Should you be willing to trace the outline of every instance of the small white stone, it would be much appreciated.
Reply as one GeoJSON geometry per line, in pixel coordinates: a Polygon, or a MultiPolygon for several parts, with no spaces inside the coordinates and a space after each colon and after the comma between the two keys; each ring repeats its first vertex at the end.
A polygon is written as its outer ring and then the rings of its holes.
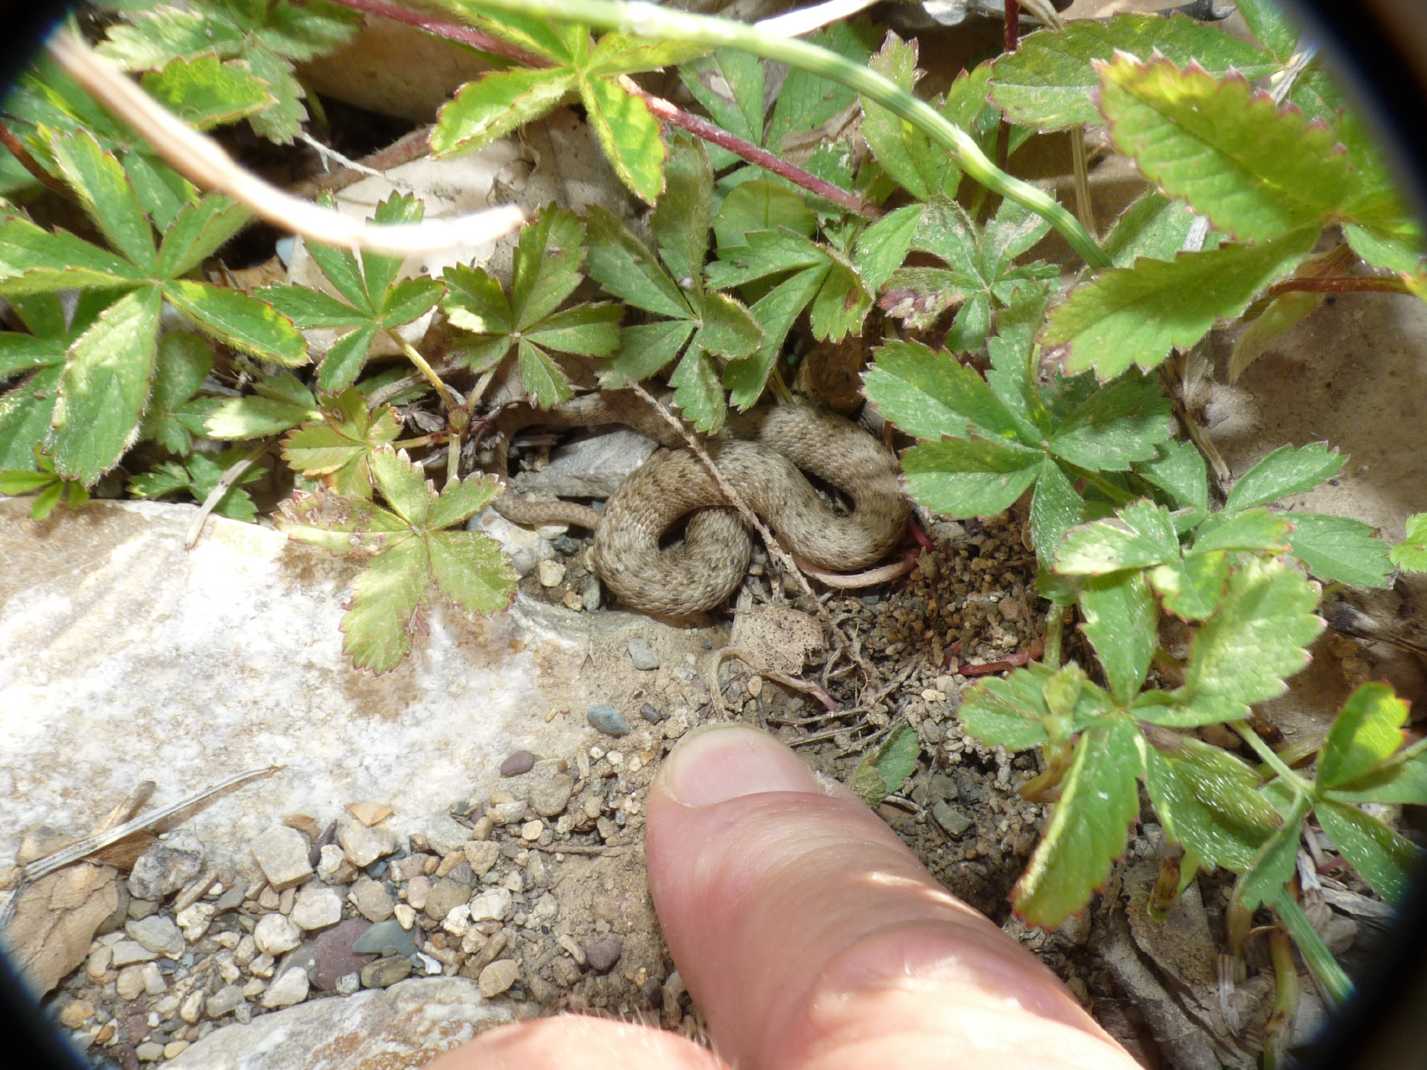
{"type": "Polygon", "coordinates": [[[348,862],[341,846],[334,844],[326,844],[320,849],[317,870],[318,877],[325,882],[339,884],[348,883],[355,874],[355,868],[348,862]]]}
{"type": "Polygon", "coordinates": [[[194,943],[205,935],[216,913],[216,906],[197,901],[176,914],[176,920],[187,942],[194,943]]]}
{"type": "Polygon", "coordinates": [[[197,1023],[202,1014],[204,1002],[204,992],[200,989],[192,992],[181,1004],[178,1010],[178,1014],[181,1020],[191,1025],[197,1023]]]}
{"type": "Polygon", "coordinates": [[[335,924],[341,920],[342,912],[342,897],[333,889],[321,886],[307,886],[298,895],[291,914],[291,920],[304,930],[311,931],[325,928],[335,924]]]}
{"type": "Polygon", "coordinates": [[[484,998],[492,998],[508,990],[519,977],[519,965],[514,959],[503,959],[491,963],[482,970],[478,979],[479,990],[484,998]]]}
{"type": "Polygon", "coordinates": [[[470,917],[473,922],[504,920],[510,914],[513,898],[511,891],[501,886],[482,893],[472,898],[469,903],[470,917]]]}
{"type": "Polygon", "coordinates": [[[536,819],[525,822],[521,827],[520,833],[523,841],[530,842],[538,841],[544,829],[543,821],[536,819]]]}
{"type": "Polygon", "coordinates": [[[559,586],[566,574],[566,568],[564,564],[557,561],[547,559],[539,562],[536,569],[539,582],[543,587],[552,588],[559,586]]]}
{"type": "Polygon", "coordinates": [[[96,948],[90,953],[86,962],[86,974],[89,979],[97,982],[102,981],[108,972],[112,961],[112,948],[102,946],[96,948]]]}
{"type": "Polygon", "coordinates": [[[262,954],[255,958],[249,966],[249,972],[254,976],[264,978],[271,978],[273,973],[275,960],[272,955],[262,954]]]}
{"type": "Polygon", "coordinates": [[[469,904],[461,904],[451,909],[445,916],[442,922],[442,929],[453,936],[461,937],[468,931],[471,925],[471,912],[469,904]]]}
{"type": "Polygon", "coordinates": [[[139,967],[143,981],[145,992],[151,996],[161,995],[166,991],[167,986],[163,976],[156,963],[150,962],[139,967]]]}
{"type": "Polygon", "coordinates": [[[252,934],[257,948],[261,953],[276,957],[293,949],[301,942],[302,936],[301,931],[295,921],[276,913],[271,913],[263,916],[258,922],[252,934]]]}
{"type": "Polygon", "coordinates": [[[116,985],[116,991],[120,998],[127,1001],[135,999],[144,992],[145,986],[142,967],[138,965],[130,965],[119,970],[116,985]]]}
{"type": "Polygon", "coordinates": [[[255,858],[268,882],[275,890],[280,891],[296,884],[310,876],[313,871],[309,859],[309,846],[307,838],[300,831],[284,825],[276,825],[271,827],[254,841],[252,849],[255,858]]]}
{"type": "Polygon", "coordinates": [[[403,929],[409,931],[415,922],[417,914],[414,908],[407,904],[403,903],[395,906],[394,911],[395,918],[403,929]]]}
{"type": "Polygon", "coordinates": [[[299,967],[290,967],[268,989],[262,999],[262,1006],[269,1009],[288,1007],[300,1003],[307,998],[309,990],[309,979],[305,970],[299,967]]]}

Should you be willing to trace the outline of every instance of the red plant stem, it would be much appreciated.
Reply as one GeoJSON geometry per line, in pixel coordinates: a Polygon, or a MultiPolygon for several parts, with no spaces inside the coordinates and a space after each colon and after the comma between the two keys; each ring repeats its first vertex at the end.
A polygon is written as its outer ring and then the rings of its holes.
{"type": "Polygon", "coordinates": [[[4,122],[0,122],[0,144],[11,153],[20,164],[46,188],[64,198],[69,198],[71,194],[67,187],[52,176],[36,161],[26,147],[4,122]]]}
{"type": "Polygon", "coordinates": [[[1003,0],[1004,6],[1003,46],[1005,52],[1013,52],[1018,48],[1020,7],[1019,0],[1003,0]]]}
{"type": "MultiPolygon", "coordinates": [[[[680,109],[671,102],[647,92],[626,76],[621,78],[621,87],[641,97],[654,115],[666,124],[677,126],[712,144],[720,146],[818,196],[864,218],[877,218],[881,212],[855,194],[829,183],[700,117],[680,109]]],[[[551,66],[550,61],[468,26],[436,18],[379,0],[335,0],[339,5],[418,28],[435,36],[507,58],[523,66],[540,68],[551,66]]]]}
{"type": "Polygon", "coordinates": [[[1410,290],[1398,276],[1338,276],[1308,277],[1289,278],[1269,288],[1266,296],[1272,298],[1288,292],[1322,292],[1331,293],[1376,292],[1406,293],[1410,290]]]}

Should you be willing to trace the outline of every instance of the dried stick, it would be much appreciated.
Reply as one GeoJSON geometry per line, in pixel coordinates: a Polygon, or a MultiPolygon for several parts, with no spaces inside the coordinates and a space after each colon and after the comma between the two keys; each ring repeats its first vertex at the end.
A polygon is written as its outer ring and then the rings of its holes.
{"type": "Polygon", "coordinates": [[[754,24],[758,29],[773,36],[792,37],[805,35],[841,19],[849,18],[874,4],[878,0],[825,0],[825,2],[787,12],[780,15],[761,20],[754,24]]]}
{"type": "Polygon", "coordinates": [[[189,528],[185,542],[185,549],[191,550],[200,537],[207,518],[228,491],[268,447],[264,444],[255,449],[229,466],[222,474],[217,483],[205,498],[189,528]]]}
{"type": "Polygon", "coordinates": [[[250,209],[256,215],[284,229],[323,244],[409,256],[492,242],[524,223],[523,211],[511,204],[461,216],[405,224],[375,225],[299,199],[241,167],[215,140],[195,130],[161,105],[112,63],[98,54],[80,37],[66,28],[52,36],[47,47],[52,58],[103,106],[133,127],[170,165],[201,188],[221,192],[250,209]]]}
{"type": "Polygon", "coordinates": [[[802,680],[780,671],[765,667],[756,662],[749,653],[740,648],[725,646],[712,654],[710,661],[709,684],[717,710],[722,715],[727,715],[727,708],[724,702],[718,674],[724,659],[735,658],[748,666],[757,675],[794,690],[811,696],[821,703],[831,716],[843,713],[834,698],[818,685],[802,680]]]}

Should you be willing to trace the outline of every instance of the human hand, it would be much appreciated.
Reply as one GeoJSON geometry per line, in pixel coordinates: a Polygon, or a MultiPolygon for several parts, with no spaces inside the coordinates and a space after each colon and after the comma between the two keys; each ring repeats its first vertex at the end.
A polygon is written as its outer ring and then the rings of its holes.
{"type": "Polygon", "coordinates": [[[942,889],[888,827],[843,786],[820,781],[794,753],[763,733],[739,726],[716,726],[690,734],[672,752],[648,794],[646,848],[651,891],[666,941],[688,989],[708,1022],[715,1053],[671,1033],[606,1019],[566,1015],[497,1029],[435,1061],[427,1070],[725,1070],[729,1067],[807,1070],[900,1070],[952,1066],[960,1070],[1066,1069],[1131,1070],[1138,1064],[1092,1020],[1048,969],[984,917],[942,889]]]}

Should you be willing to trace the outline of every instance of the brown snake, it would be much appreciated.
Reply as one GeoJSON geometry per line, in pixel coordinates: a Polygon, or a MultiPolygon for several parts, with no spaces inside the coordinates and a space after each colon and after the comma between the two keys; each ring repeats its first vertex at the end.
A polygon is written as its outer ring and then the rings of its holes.
{"type": "MultiPolygon", "coordinates": [[[[570,427],[621,424],[634,428],[669,448],[659,450],[612,494],[603,513],[559,500],[500,497],[494,507],[505,519],[527,526],[564,522],[594,528],[593,566],[601,579],[629,608],[672,617],[687,617],[719,605],[740,585],[751,559],[752,538],[707,469],[660,416],[631,391],[586,395],[544,412],[522,406],[501,415],[494,425],[508,436],[522,426],[570,427]],[[689,517],[682,543],[663,549],[660,539],[683,518],[689,517]]],[[[899,543],[910,512],[899,488],[895,457],[855,423],[804,404],[784,404],[730,416],[724,434],[704,444],[723,477],[796,557],[816,568],[834,572],[854,571],[877,563],[899,543]],[[847,495],[853,505],[849,513],[838,513],[826,503],[799,469],[806,470],[847,495]]]]}

